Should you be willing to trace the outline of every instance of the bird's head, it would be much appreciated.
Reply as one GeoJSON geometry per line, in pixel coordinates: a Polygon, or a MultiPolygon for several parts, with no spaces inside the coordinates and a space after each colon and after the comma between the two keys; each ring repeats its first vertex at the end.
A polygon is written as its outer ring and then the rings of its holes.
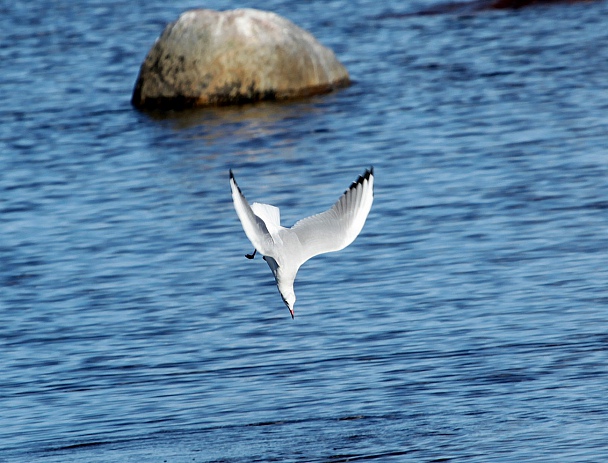
{"type": "Polygon", "coordinates": [[[293,290],[289,290],[285,292],[281,291],[280,291],[283,301],[289,310],[293,320],[294,317],[294,312],[293,308],[296,300],[295,292],[294,294],[293,290]]]}

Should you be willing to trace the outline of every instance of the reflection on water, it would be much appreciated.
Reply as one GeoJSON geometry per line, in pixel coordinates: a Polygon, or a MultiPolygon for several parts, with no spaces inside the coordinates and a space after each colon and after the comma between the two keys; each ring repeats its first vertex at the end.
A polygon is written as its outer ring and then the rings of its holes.
{"type": "Polygon", "coordinates": [[[323,113],[322,107],[314,105],[315,101],[322,102],[324,100],[320,97],[288,102],[261,102],[253,104],[235,106],[215,107],[163,112],[159,111],[150,111],[145,113],[154,121],[172,121],[176,130],[187,129],[202,125],[216,127],[235,124],[249,124],[263,126],[269,126],[289,118],[312,117],[323,113]]]}

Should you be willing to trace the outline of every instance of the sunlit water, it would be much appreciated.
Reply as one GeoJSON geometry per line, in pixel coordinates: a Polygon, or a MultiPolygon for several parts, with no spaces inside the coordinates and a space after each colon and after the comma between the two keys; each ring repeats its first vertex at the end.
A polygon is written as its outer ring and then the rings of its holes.
{"type": "MultiPolygon", "coordinates": [[[[474,14],[406,15],[434,2],[276,2],[259,5],[296,21],[337,52],[356,84],[335,94],[289,104],[266,104],[163,116],[138,113],[128,103],[140,63],[165,24],[199,2],[19,2],[0,6],[1,47],[0,168],[0,462],[163,462],[520,461],[603,462],[608,454],[608,38],[606,2],[474,14]],[[231,205],[227,169],[232,168],[248,198],[281,206],[284,225],[329,207],[349,184],[371,164],[376,172],[376,199],[364,231],[348,249],[311,260],[298,273],[295,321],[284,307],[265,262],[242,257],[252,251],[231,205]]],[[[204,4],[215,9],[234,7],[231,1],[204,4]]]]}

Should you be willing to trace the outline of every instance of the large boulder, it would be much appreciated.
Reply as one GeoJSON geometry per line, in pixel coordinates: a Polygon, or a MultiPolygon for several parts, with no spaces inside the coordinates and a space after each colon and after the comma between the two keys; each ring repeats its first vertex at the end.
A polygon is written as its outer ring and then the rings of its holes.
{"type": "Polygon", "coordinates": [[[273,13],[252,9],[239,9],[221,12],[201,9],[189,11],[181,15],[177,21],[168,25],[151,49],[141,67],[132,98],[132,104],[139,108],[179,109],[188,107],[236,104],[261,100],[295,98],[328,92],[335,88],[346,86],[350,83],[347,70],[336,58],[332,51],[322,45],[309,33],[288,20],[273,13]]]}

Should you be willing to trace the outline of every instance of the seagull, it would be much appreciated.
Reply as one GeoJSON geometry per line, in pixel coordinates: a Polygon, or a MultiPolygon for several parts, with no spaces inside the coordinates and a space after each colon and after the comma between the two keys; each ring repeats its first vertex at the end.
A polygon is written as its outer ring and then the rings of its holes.
{"type": "Polygon", "coordinates": [[[353,242],[362,229],[372,206],[374,176],[372,166],[356,179],[331,208],[321,213],[299,220],[290,229],[280,226],[280,209],[272,205],[255,202],[250,205],[237,184],[232,170],[229,171],[232,196],[236,212],[241,222],[246,235],[255,248],[252,254],[246,254],[247,259],[253,259],[258,251],[271,269],[281,296],[293,319],[296,298],[293,286],[299,268],[311,258],[317,255],[341,250],[353,242]]]}

